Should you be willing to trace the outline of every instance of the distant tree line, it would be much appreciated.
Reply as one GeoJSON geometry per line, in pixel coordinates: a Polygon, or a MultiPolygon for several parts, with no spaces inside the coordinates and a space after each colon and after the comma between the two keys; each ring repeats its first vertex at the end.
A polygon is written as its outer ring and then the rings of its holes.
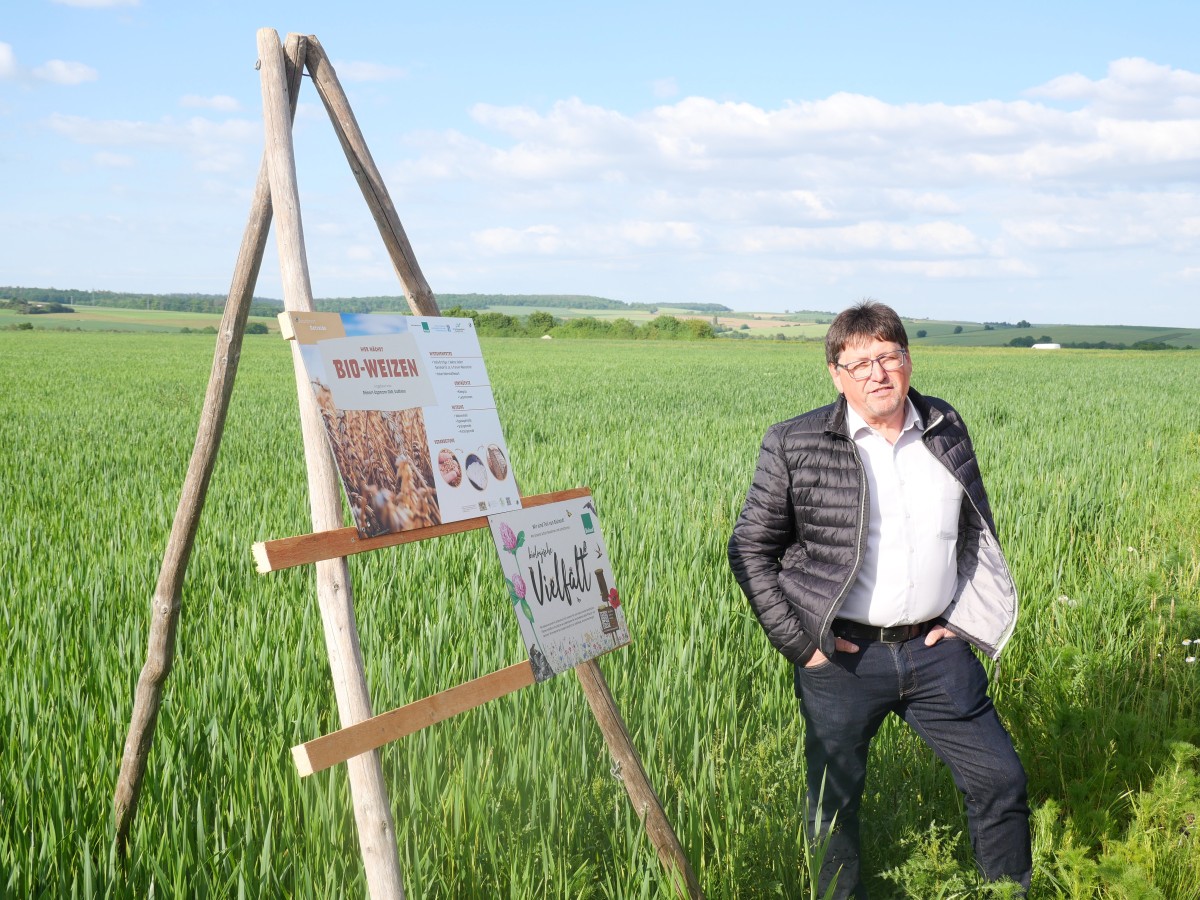
{"type": "MultiPolygon", "coordinates": [[[[186,293],[154,294],[45,288],[0,287],[0,297],[32,304],[51,303],[183,312],[223,313],[226,295],[186,293]]],[[[647,303],[631,303],[588,295],[444,294],[437,297],[438,307],[443,311],[455,307],[482,310],[497,306],[566,309],[622,310],[656,312],[660,305],[647,303]]],[[[313,301],[319,311],[348,313],[396,312],[409,314],[411,310],[404,296],[372,296],[368,297],[323,298],[313,301]]],[[[282,300],[254,296],[249,315],[273,317],[283,310],[282,300]]],[[[689,303],[687,309],[710,314],[731,312],[730,308],[721,304],[689,303]]]]}
{"type": "Polygon", "coordinates": [[[1047,335],[1043,335],[1035,339],[1030,335],[1012,338],[1007,345],[1011,347],[1032,347],[1035,343],[1040,344],[1052,343],[1054,339],[1047,335]]]}
{"type": "Polygon", "coordinates": [[[480,310],[497,306],[535,307],[565,309],[623,310],[656,312],[660,306],[669,306],[709,314],[731,312],[730,308],[722,304],[702,303],[658,304],[639,302],[627,302],[586,295],[517,295],[495,294],[442,294],[437,298],[440,309],[447,309],[455,306],[480,310]]]}
{"type": "MultiPolygon", "coordinates": [[[[518,295],[480,294],[443,294],[436,297],[438,308],[444,313],[451,308],[467,308],[479,311],[495,306],[542,307],[569,309],[589,309],[604,310],[629,308],[627,304],[615,300],[581,295],[518,295]]],[[[405,296],[371,296],[367,297],[330,298],[315,299],[314,304],[319,311],[343,313],[360,313],[393,312],[405,314],[412,313],[405,296]]]]}
{"type": "MultiPolygon", "coordinates": [[[[620,310],[656,312],[660,305],[647,303],[633,303],[586,295],[553,295],[473,294],[441,294],[436,297],[438,308],[445,313],[453,307],[481,311],[496,307],[534,307],[546,309],[620,310]]],[[[410,309],[404,296],[377,296],[372,297],[324,298],[315,300],[316,309],[323,311],[345,313],[397,312],[408,314],[410,309]]],[[[687,303],[686,309],[709,314],[732,312],[730,308],[720,304],[700,303],[687,303]]]]}
{"type": "Polygon", "coordinates": [[[754,333],[745,325],[741,325],[737,330],[721,326],[714,327],[714,331],[719,338],[730,340],[776,341],[809,342],[823,341],[823,338],[816,338],[803,335],[787,335],[781,332],[759,333],[754,333]]]}
{"type": "Polygon", "coordinates": [[[71,307],[58,302],[40,302],[15,299],[11,300],[0,300],[0,309],[11,309],[20,314],[31,315],[57,313],[72,313],[76,311],[71,307]]]}
{"type": "MultiPolygon", "coordinates": [[[[197,334],[212,335],[218,333],[218,329],[213,325],[195,328],[187,327],[183,327],[179,329],[179,333],[184,334],[197,334]]],[[[245,335],[269,334],[270,332],[268,328],[265,324],[257,322],[251,322],[246,324],[244,331],[245,335]]]]}
{"type": "MultiPolygon", "coordinates": [[[[0,287],[0,297],[30,304],[57,304],[77,306],[90,306],[183,312],[211,313],[222,314],[227,296],[220,295],[185,293],[175,294],[141,294],[120,292],[43,288],[0,287]]],[[[280,301],[254,297],[248,314],[255,316],[275,316],[283,309],[280,301]]]]}
{"type": "Polygon", "coordinates": [[[437,298],[439,307],[444,310],[455,307],[482,310],[497,306],[540,307],[567,309],[617,310],[630,308],[630,304],[611,299],[586,295],[514,295],[469,293],[471,294],[439,294],[437,298]]]}
{"type": "MultiPolygon", "coordinates": [[[[1090,342],[1086,341],[1068,342],[1060,342],[1059,346],[1066,349],[1096,349],[1152,351],[1182,349],[1193,349],[1190,345],[1183,347],[1176,347],[1161,341],[1142,340],[1131,344],[1116,342],[1102,341],[1090,342]]],[[[1044,335],[1036,339],[1031,336],[1023,336],[1011,339],[1006,346],[1028,348],[1038,344],[1045,344],[1054,342],[1050,336],[1044,335]]]]}
{"type": "Polygon", "coordinates": [[[478,334],[485,336],[551,337],[564,339],[583,338],[646,340],[705,340],[715,337],[715,332],[709,322],[699,319],[681,319],[667,315],[659,316],[640,326],[624,318],[604,320],[588,316],[560,319],[545,311],[536,311],[523,318],[497,312],[489,312],[455,306],[443,310],[446,316],[473,319],[478,334]]]}

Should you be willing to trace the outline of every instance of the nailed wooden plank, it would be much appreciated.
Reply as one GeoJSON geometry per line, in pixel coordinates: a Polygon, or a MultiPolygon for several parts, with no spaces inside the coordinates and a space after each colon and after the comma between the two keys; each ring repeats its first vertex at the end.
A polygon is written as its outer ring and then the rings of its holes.
{"type": "MultiPolygon", "coordinates": [[[[371,538],[360,538],[355,528],[349,527],[256,543],[252,547],[258,573],[265,573],[323,560],[339,558],[373,550],[470,531],[488,526],[487,515],[451,523],[394,533],[371,538]]],[[[521,498],[523,507],[528,508],[591,495],[590,488],[582,487],[521,498]]]]}
{"type": "Polygon", "coordinates": [[[530,664],[528,660],[495,672],[292,748],[293,757],[300,775],[307,776],[411,734],[436,723],[532,684],[536,682],[530,664]]]}

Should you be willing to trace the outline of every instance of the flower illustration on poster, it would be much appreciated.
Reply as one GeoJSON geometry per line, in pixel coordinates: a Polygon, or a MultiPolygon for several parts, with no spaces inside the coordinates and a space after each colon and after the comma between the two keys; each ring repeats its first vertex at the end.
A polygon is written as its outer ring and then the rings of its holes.
{"type": "Polygon", "coordinates": [[[493,515],[489,519],[511,605],[537,681],[541,681],[630,642],[630,635],[593,500],[586,497],[493,515]]]}
{"type": "Polygon", "coordinates": [[[525,536],[525,532],[515,533],[508,523],[502,521],[499,528],[501,541],[501,545],[503,550],[513,554],[515,556],[517,551],[524,544],[525,536]]]}
{"type": "MultiPolygon", "coordinates": [[[[528,623],[534,639],[534,644],[528,647],[535,676],[538,680],[544,680],[555,673],[548,670],[548,664],[538,635],[534,626],[534,615],[526,599],[527,587],[524,578],[519,574],[514,574],[511,578],[505,577],[514,611],[528,623]]],[[[522,628],[524,634],[526,629],[522,628]]]]}

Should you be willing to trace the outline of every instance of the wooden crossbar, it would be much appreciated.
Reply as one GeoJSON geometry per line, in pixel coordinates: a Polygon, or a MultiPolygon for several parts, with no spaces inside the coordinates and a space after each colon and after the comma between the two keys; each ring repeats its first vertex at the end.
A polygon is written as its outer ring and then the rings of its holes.
{"type": "Polygon", "coordinates": [[[307,776],[403,737],[534,683],[535,679],[530,664],[527,660],[423,699],[305,743],[292,748],[293,757],[300,775],[307,776]]]}
{"type": "MultiPolygon", "coordinates": [[[[267,573],[318,561],[340,558],[377,549],[460,533],[487,527],[488,516],[480,516],[451,523],[393,533],[370,538],[360,538],[355,527],[350,527],[255,543],[253,551],[258,573],[267,573]]],[[[529,508],[590,495],[590,488],[583,487],[537,495],[522,498],[522,508],[529,508]]]]}

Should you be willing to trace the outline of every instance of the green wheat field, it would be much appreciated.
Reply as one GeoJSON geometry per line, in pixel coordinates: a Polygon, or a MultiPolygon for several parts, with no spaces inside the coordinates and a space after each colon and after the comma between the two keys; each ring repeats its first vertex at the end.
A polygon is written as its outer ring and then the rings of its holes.
{"type": "MultiPolygon", "coordinates": [[[[0,801],[0,897],[362,897],[366,892],[344,766],[299,779],[289,748],[339,727],[311,568],[256,575],[251,543],[310,531],[291,353],[277,336],[247,337],[229,419],[184,589],[178,644],[126,863],[114,852],[112,798],[138,672],[145,659],[151,596],[190,454],[213,353],[212,336],[0,331],[0,801]]],[[[1200,894],[1200,639],[1200,351],[1140,352],[917,348],[914,386],[955,402],[971,427],[1023,605],[1017,632],[993,678],[993,692],[1030,774],[1037,898],[1197,898],[1200,894]]],[[[525,494],[590,485],[602,519],[634,643],[600,660],[649,775],[709,898],[810,897],[803,843],[801,738],[789,667],[769,646],[729,573],[724,551],[767,425],[833,399],[819,344],[491,340],[483,345],[515,472],[525,494]]],[[[625,795],[576,679],[566,673],[382,748],[409,897],[670,897],[669,885],[625,795]]],[[[352,557],[358,623],[375,711],[383,712],[524,658],[490,538],[478,532],[352,557]]],[[[863,815],[866,864],[874,897],[992,897],[975,877],[962,809],[948,773],[904,726],[891,721],[878,736],[863,815]]]]}

